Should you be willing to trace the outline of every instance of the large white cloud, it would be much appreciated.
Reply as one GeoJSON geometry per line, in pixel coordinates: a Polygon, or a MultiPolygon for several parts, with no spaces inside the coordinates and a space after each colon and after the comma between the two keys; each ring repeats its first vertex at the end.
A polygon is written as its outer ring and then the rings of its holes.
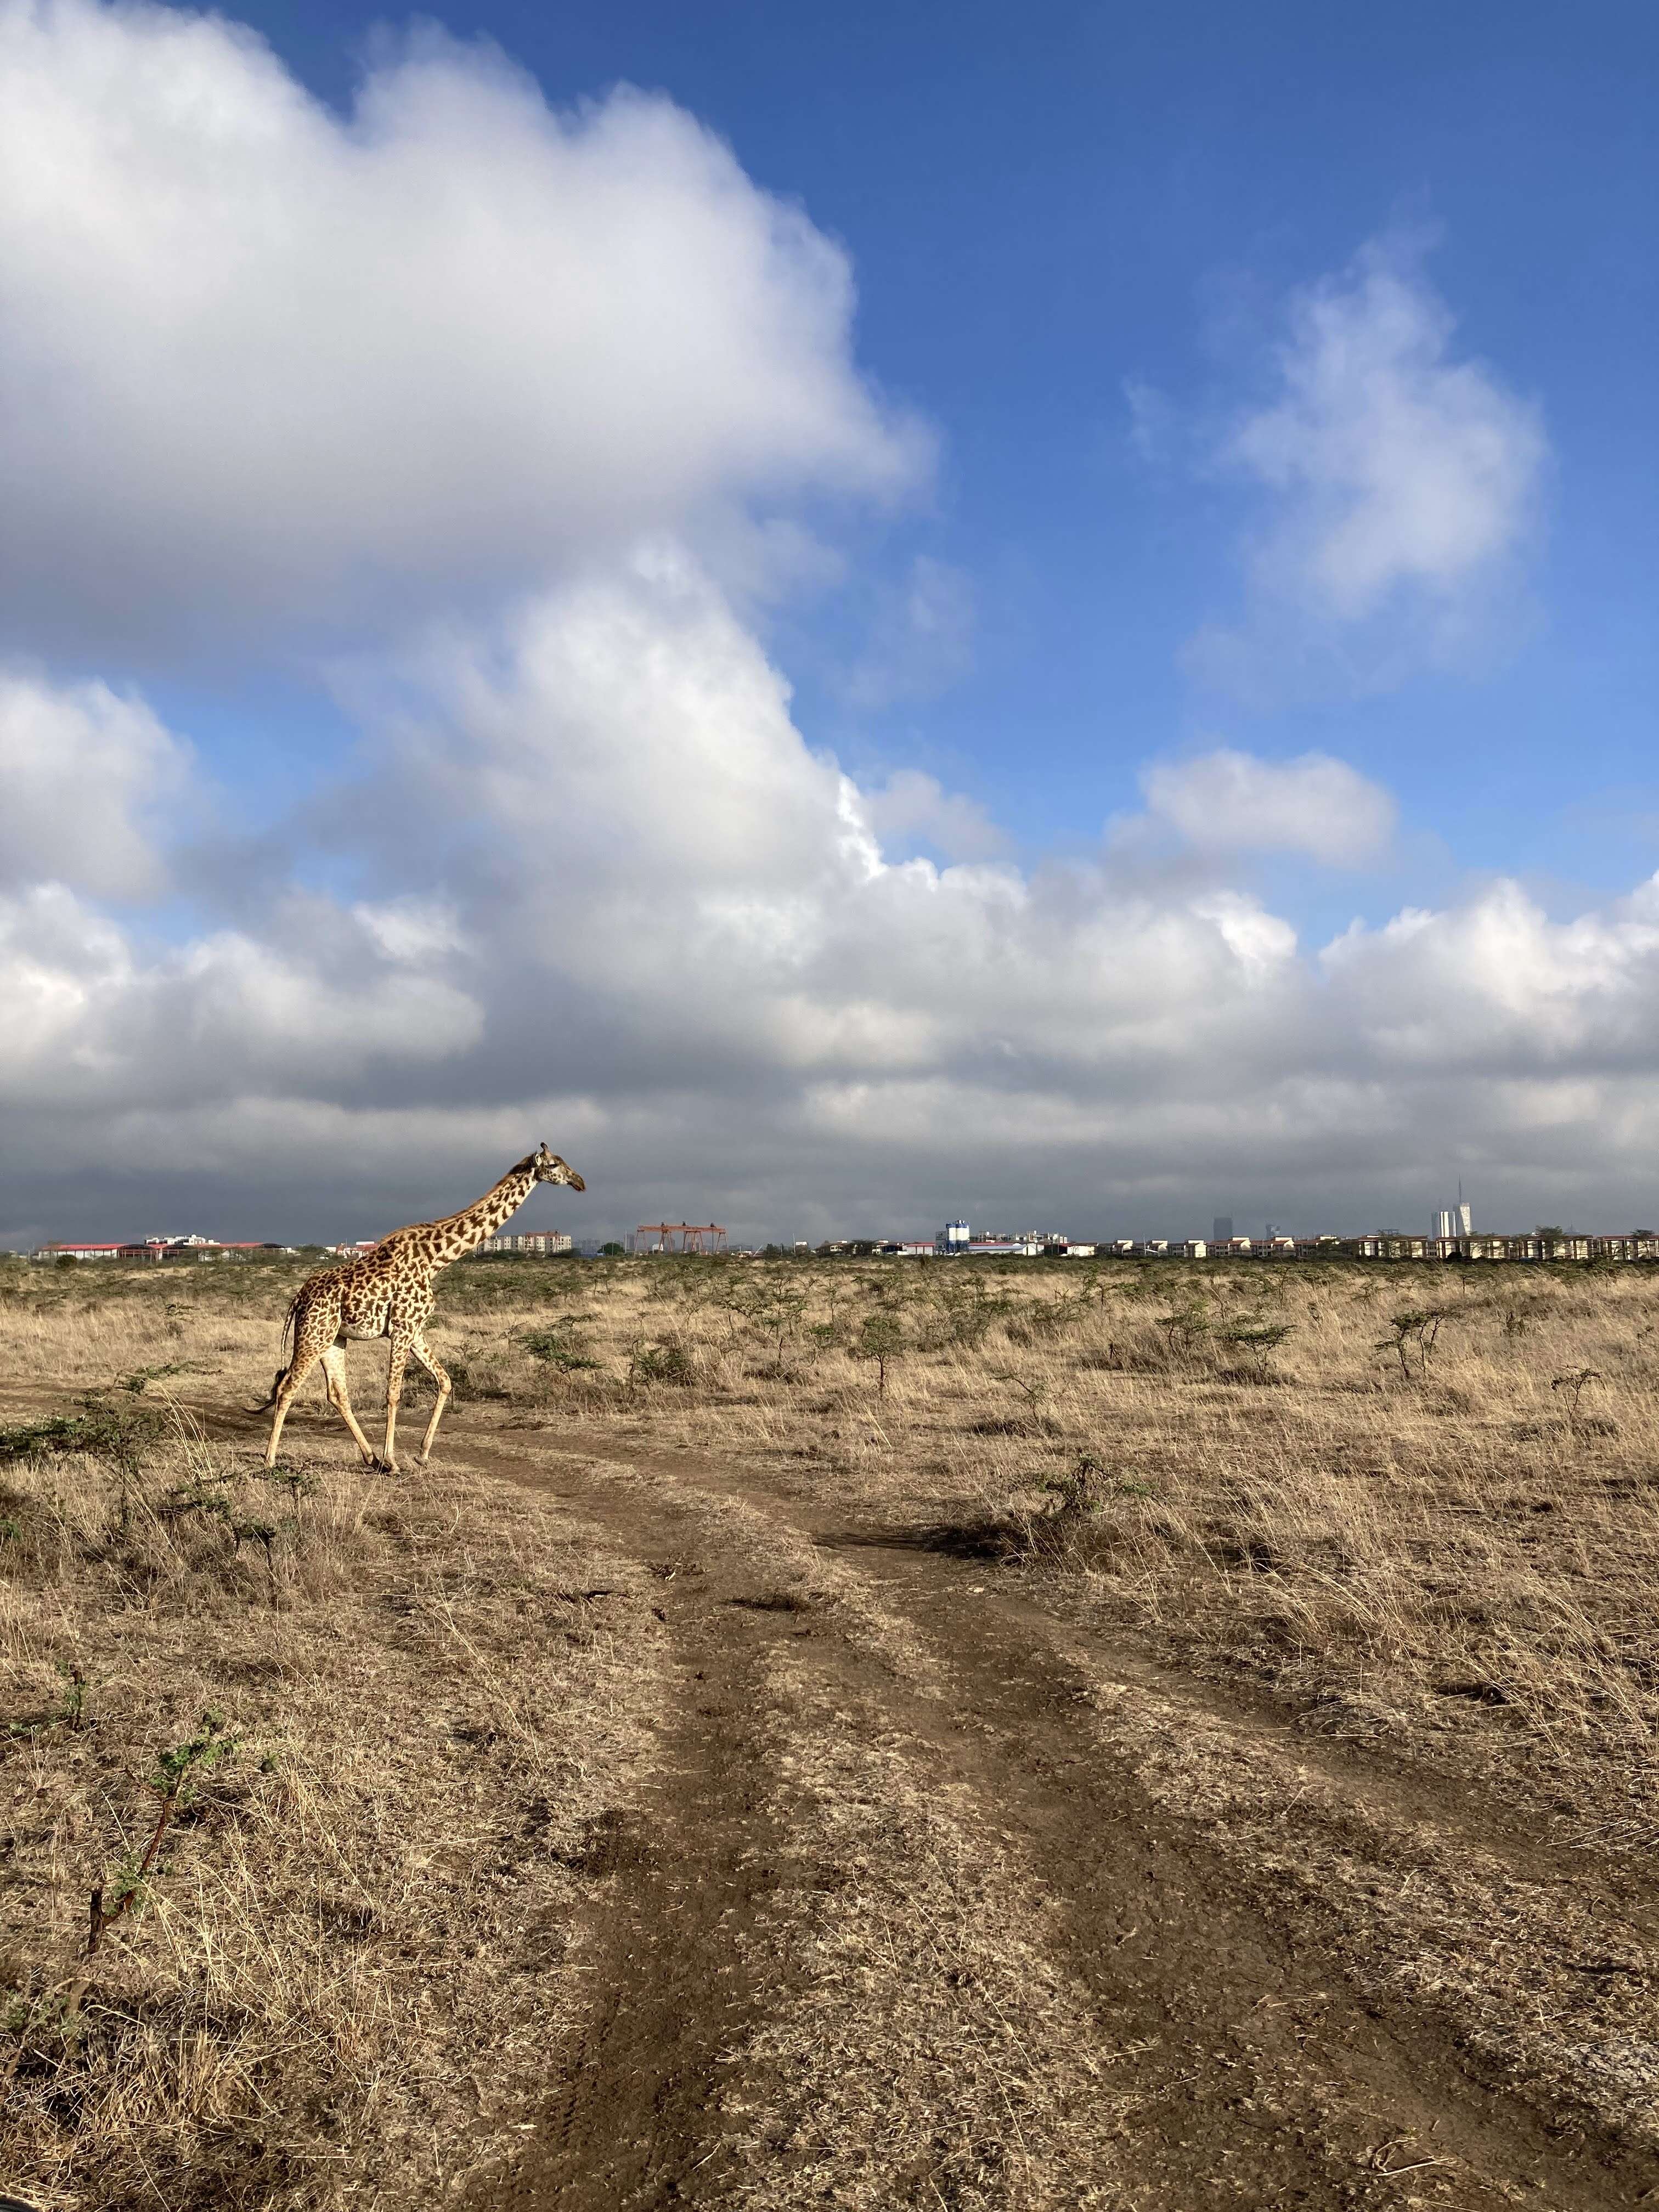
{"type": "Polygon", "coordinates": [[[982,806],[962,793],[947,792],[934,776],[915,769],[891,771],[882,786],[865,790],[862,799],[866,817],[882,843],[902,846],[917,840],[931,846],[950,861],[994,858],[1007,842],[982,806]]]}
{"type": "Polygon", "coordinates": [[[906,486],[927,461],[922,434],[880,407],[850,362],[852,284],[847,258],[796,210],[755,188],[724,145],[668,100],[625,91],[562,114],[498,55],[423,33],[370,73],[343,120],[308,96],[254,34],[218,17],[86,0],[0,0],[0,608],[35,644],[112,641],[129,654],[185,632],[209,643],[286,618],[349,629],[376,610],[477,599],[664,526],[684,527],[809,489],[884,495],[906,486]]]}
{"type": "MultiPolygon", "coordinates": [[[[869,795],[801,740],[777,671],[702,569],[662,544],[630,563],[542,595],[502,630],[438,633],[390,672],[380,703],[358,697],[373,739],[359,780],[333,809],[365,889],[354,905],[288,889],[262,919],[171,946],[144,946],[59,889],[21,896],[0,917],[9,1054],[0,1072],[13,1139],[6,1226],[46,1226],[28,1206],[94,1143],[152,1191],[172,1158],[275,1225],[375,1229],[459,1196],[535,1135],[561,1143],[594,1185],[584,1219],[625,1228],[631,1206],[705,1206],[738,1230],[921,1224],[947,1203],[1151,1231],[1199,1190],[1241,1208],[1256,1200],[1312,1227],[1418,1216],[1454,1165],[1491,1212],[1654,1204],[1659,1018],[1659,885],[1563,921],[1509,883],[1308,949],[1287,921],[1206,866],[1158,869],[1103,854],[1031,868],[890,857],[869,795]]],[[[1258,836],[1301,835],[1308,770],[1233,757],[1227,778],[1261,799],[1258,836]]],[[[1376,787],[1329,775],[1312,780],[1338,794],[1310,818],[1376,823],[1376,787]]]]}
{"type": "Polygon", "coordinates": [[[1269,696],[1312,681],[1364,689],[1395,681],[1416,668],[1485,651],[1513,616],[1520,564],[1534,534],[1547,444],[1538,406],[1509,390],[1491,366],[1453,354],[1454,317],[1423,275],[1417,242],[1396,235],[1370,243],[1340,276],[1311,287],[1291,302],[1288,335],[1277,354],[1275,396],[1236,421],[1221,458],[1259,489],[1264,503],[1249,551],[1249,614],[1242,626],[1211,628],[1194,641],[1194,660],[1204,673],[1249,693],[1269,696]]]}
{"type": "Polygon", "coordinates": [[[1477,1075],[1484,1070],[1523,1078],[1528,1068],[1581,1069],[1587,1078],[1621,1071],[1651,1075],[1659,1059],[1659,876],[1607,908],[1556,922],[1514,882],[1499,880],[1461,908],[1447,913],[1407,908],[1379,929],[1357,925],[1323,950],[1323,967],[1382,1054],[1399,1066],[1424,1064],[1477,1075]]]}
{"type": "MultiPolygon", "coordinates": [[[[801,742],[779,675],[703,574],[661,549],[621,574],[556,592],[526,611],[507,645],[466,652],[447,637],[405,672],[430,702],[422,734],[400,737],[383,770],[386,799],[368,806],[397,863],[470,872],[479,928],[568,1004],[579,995],[593,1021],[654,1037],[676,1068],[700,1042],[732,1077],[760,1066],[877,1078],[901,1068],[981,1066],[1002,1080],[1011,1051],[1097,1068],[1158,1037],[1195,992],[1211,998],[1224,1027],[1231,998],[1260,984],[1267,945],[1288,956],[1295,934],[1275,922],[1265,939],[1243,896],[1162,904],[1112,886],[1091,866],[1022,872],[1008,866],[888,860],[879,842],[891,786],[871,797],[801,742]],[[456,834],[470,817],[477,848],[470,861],[456,834]]],[[[540,1065],[534,1034],[501,1045],[526,1067],[540,1065]]]]}
{"type": "Polygon", "coordinates": [[[1397,809],[1392,795],[1347,764],[1328,756],[1310,753],[1285,763],[1271,763],[1232,748],[1222,748],[1183,762],[1157,763],[1143,773],[1141,781],[1151,817],[1200,850],[1214,852],[1293,852],[1334,865],[1363,865],[1381,857],[1394,830],[1397,809]]]}
{"type": "MultiPolygon", "coordinates": [[[[246,1097],[370,1097],[374,1086],[407,1083],[412,1072],[476,1048],[483,1036],[483,1010],[425,949],[423,958],[391,949],[373,914],[349,915],[325,902],[290,896],[264,918],[263,933],[218,929],[174,945],[153,941],[118,927],[62,884],[43,883],[0,901],[0,1030],[8,1043],[0,1067],[0,1109],[41,1115],[37,1131],[46,1154],[64,1145],[74,1154],[92,1123],[143,1106],[222,1108],[246,1097]]],[[[25,1157],[21,1122],[13,1122],[13,1171],[40,1163],[25,1157]]]]}
{"type": "Polygon", "coordinates": [[[58,687],[33,672],[0,666],[0,886],[55,878],[96,894],[130,898],[155,895],[165,886],[165,872],[153,836],[156,816],[185,804],[192,775],[190,751],[165,729],[142,700],[118,696],[100,682],[58,687]]]}

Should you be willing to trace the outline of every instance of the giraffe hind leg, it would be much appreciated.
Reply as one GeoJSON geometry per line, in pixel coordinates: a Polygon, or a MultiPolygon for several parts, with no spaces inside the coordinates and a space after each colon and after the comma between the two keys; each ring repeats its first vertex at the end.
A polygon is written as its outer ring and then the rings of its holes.
{"type": "Polygon", "coordinates": [[[373,1449],[353,1413],[347,1386],[347,1366],[345,1347],[337,1340],[321,1355],[329,1402],[345,1421],[357,1445],[363,1463],[372,1465],[375,1462],[373,1449]]]}
{"type": "Polygon", "coordinates": [[[267,1468],[276,1463],[282,1431],[291,1402],[307,1376],[325,1352],[335,1332],[324,1318],[307,1316],[296,1321],[293,1354],[286,1371],[279,1376],[273,1395],[273,1413],[264,1462],[267,1468]]]}

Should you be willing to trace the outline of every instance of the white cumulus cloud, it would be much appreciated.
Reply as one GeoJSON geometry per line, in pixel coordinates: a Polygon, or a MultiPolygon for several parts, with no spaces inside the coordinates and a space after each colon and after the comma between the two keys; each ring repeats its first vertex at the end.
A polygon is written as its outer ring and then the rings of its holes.
{"type": "MultiPolygon", "coordinates": [[[[310,912],[267,911],[259,931],[212,929],[178,945],[152,944],[119,927],[62,884],[41,884],[0,900],[0,1024],[8,1043],[0,1067],[0,1109],[44,1114],[40,1129],[48,1152],[84,1142],[87,1130],[112,1112],[209,1103],[228,1109],[251,1096],[290,1099],[358,1095],[475,1048],[483,1031],[481,1006],[432,960],[419,966],[384,957],[373,931],[315,902],[288,902],[310,912]]],[[[15,1172],[30,1170],[22,1121],[13,1119],[15,1172]]]]}
{"type": "Polygon", "coordinates": [[[372,69],[343,119],[310,97],[253,33],[213,15],[88,0],[0,0],[0,603],[37,648],[48,640],[149,650],[156,632],[219,642],[225,624],[350,623],[511,588],[651,532],[816,490],[887,496],[926,467],[926,438],[880,406],[851,363],[848,260],[793,207],[756,188],[724,144],[668,100],[628,91],[562,112],[495,52],[422,31],[372,69]]]}
{"type": "Polygon", "coordinates": [[[31,672],[0,667],[0,887],[54,879],[103,896],[142,897],[159,892],[166,879],[158,816],[185,801],[191,781],[191,754],[140,700],[119,696],[99,681],[59,686],[31,672]]]}
{"type": "MultiPolygon", "coordinates": [[[[1101,855],[1037,866],[887,858],[873,796],[805,743],[763,647],[696,561],[665,547],[542,594],[501,628],[442,630],[393,670],[380,702],[363,694],[367,764],[334,809],[333,866],[352,866],[365,888],[353,907],[296,888],[182,945],[149,945],[58,884],[17,892],[0,912],[1,1095],[9,1128],[0,1227],[85,1227],[176,1158],[199,1194],[259,1192],[266,1221],[377,1230],[463,1198],[538,1135],[560,1144],[590,1180],[582,1222],[626,1228],[629,1208],[690,1206],[738,1229],[922,1226],[947,1206],[1060,1215],[1079,1226],[1153,1228],[1195,1189],[1338,1224],[1417,1218],[1448,1157],[1491,1211],[1656,1208],[1659,1189],[1659,886],[1560,920],[1511,884],[1347,932],[1322,951],[1225,874],[1219,846],[1200,884],[1101,855]],[[75,1181],[94,1156],[103,1182],[75,1181]]],[[[1356,854],[1387,830],[1387,799],[1336,763],[1213,763],[1148,771],[1148,805],[1201,840],[1220,809],[1232,840],[1356,854]]]]}
{"type": "Polygon", "coordinates": [[[1357,924],[1323,951],[1325,970],[1380,1048],[1396,1060],[1523,1077],[1529,1066],[1652,1073],[1659,1006],[1659,876],[1607,907],[1557,921],[1516,883],[1501,880],[1451,912],[1407,909],[1376,929],[1357,924]]]}
{"type": "Polygon", "coordinates": [[[1249,690],[1272,691],[1274,684],[1312,668],[1362,688],[1394,680],[1425,661],[1445,661],[1483,647],[1506,617],[1520,562],[1534,532],[1547,443],[1538,406],[1508,389],[1492,367],[1455,352],[1455,319],[1424,276],[1413,242],[1393,237],[1368,245],[1340,276],[1312,287],[1291,302],[1288,334],[1277,355],[1277,394],[1236,422],[1221,458],[1260,489],[1264,515],[1249,550],[1249,614],[1243,626],[1212,628],[1194,641],[1194,659],[1202,672],[1249,690]]]}
{"type": "Polygon", "coordinates": [[[1218,853],[1293,852],[1335,866],[1362,866],[1380,857],[1393,834],[1397,811],[1392,794],[1343,762],[1316,752],[1277,763],[1238,750],[1221,748],[1192,760],[1153,764],[1140,777],[1150,817],[1200,850],[1218,853]]]}
{"type": "Polygon", "coordinates": [[[935,777],[916,769],[893,770],[883,786],[866,790],[862,796],[864,815],[884,848],[919,841],[927,843],[949,861],[994,858],[1004,848],[1006,838],[979,804],[964,794],[946,791],[935,777]]]}

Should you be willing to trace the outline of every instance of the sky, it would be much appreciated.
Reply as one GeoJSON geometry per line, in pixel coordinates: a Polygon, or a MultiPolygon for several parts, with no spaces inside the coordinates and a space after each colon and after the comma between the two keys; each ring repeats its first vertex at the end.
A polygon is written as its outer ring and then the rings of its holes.
{"type": "Polygon", "coordinates": [[[538,1193],[522,1219],[597,1240],[657,1219],[720,1220],[735,1239],[927,1232],[945,1218],[1099,1236],[1202,1233],[1216,1212],[1310,1233],[1424,1226],[1461,1182],[1482,1226],[1659,1222],[1659,771],[1654,740],[1658,17],[1637,5],[1255,6],[498,5],[404,21],[276,4],[218,15],[72,0],[0,1],[0,1242],[167,1233],[336,1240],[453,1209],[544,1139],[583,1172],[586,1194],[538,1193]]]}

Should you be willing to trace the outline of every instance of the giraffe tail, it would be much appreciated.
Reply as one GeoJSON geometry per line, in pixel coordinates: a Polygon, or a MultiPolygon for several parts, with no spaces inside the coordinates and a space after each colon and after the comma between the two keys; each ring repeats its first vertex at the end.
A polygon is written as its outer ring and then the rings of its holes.
{"type": "Polygon", "coordinates": [[[289,1348],[295,1329],[296,1319],[304,1295],[303,1289],[291,1302],[285,1318],[281,1342],[284,1362],[276,1372],[267,1400],[248,1409],[254,1413],[263,1413],[274,1408],[279,1390],[292,1366],[292,1353],[289,1348]]]}

